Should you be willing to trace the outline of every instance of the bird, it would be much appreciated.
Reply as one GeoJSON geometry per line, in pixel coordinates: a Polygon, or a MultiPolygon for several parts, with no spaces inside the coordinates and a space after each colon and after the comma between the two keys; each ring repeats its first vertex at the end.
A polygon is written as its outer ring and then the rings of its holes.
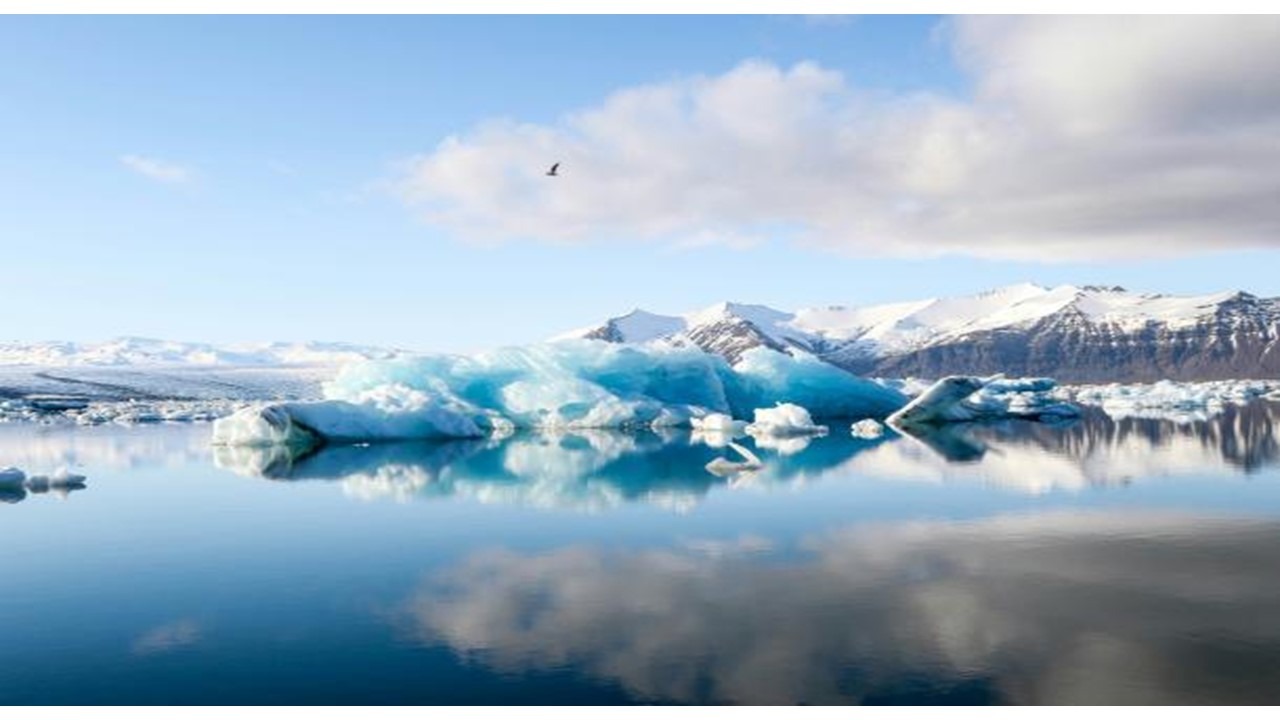
{"type": "Polygon", "coordinates": [[[547,176],[552,177],[558,177],[558,169],[561,163],[555,162],[546,173],[547,176]]]}

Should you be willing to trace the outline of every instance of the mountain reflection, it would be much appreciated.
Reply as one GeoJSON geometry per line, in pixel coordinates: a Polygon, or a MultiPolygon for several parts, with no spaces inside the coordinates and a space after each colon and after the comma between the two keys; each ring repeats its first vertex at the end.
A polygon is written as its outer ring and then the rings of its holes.
{"type": "Polygon", "coordinates": [[[528,433],[500,439],[330,447],[299,457],[282,448],[214,448],[215,463],[238,473],[271,479],[338,481],[349,496],[365,499],[461,498],[553,508],[597,510],[640,501],[680,511],[695,506],[713,489],[792,484],[838,476],[911,481],[974,482],[1026,493],[1069,491],[1199,473],[1250,473],[1280,459],[1280,441],[1274,432],[1279,405],[1262,402],[1228,409],[1212,419],[1191,423],[1134,418],[1116,420],[1100,412],[1088,412],[1076,423],[1053,425],[1022,421],[948,426],[924,434],[900,435],[891,432],[876,440],[856,439],[841,433],[803,440],[801,444],[767,444],[743,437],[764,459],[763,469],[723,478],[706,471],[707,462],[726,454],[723,443],[689,432],[637,433],[586,431],[558,434],[528,433]]]}
{"type": "Polygon", "coordinates": [[[809,540],[787,552],[763,542],[694,544],[678,549],[615,551],[580,545],[537,555],[491,550],[430,576],[403,605],[398,620],[411,639],[429,645],[443,645],[503,674],[566,669],[616,683],[642,701],[758,703],[931,702],[935,701],[1082,704],[1276,703],[1280,695],[1280,577],[1271,570],[1280,547],[1280,525],[1272,521],[1119,513],[999,517],[971,523],[921,522],[874,527],[856,526],[809,540]]]}

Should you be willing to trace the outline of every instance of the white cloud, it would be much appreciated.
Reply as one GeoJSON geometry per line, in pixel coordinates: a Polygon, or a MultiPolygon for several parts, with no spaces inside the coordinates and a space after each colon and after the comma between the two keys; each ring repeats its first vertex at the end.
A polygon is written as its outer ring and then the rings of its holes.
{"type": "Polygon", "coordinates": [[[190,169],[181,165],[155,158],[137,155],[128,154],[120,156],[119,161],[127,168],[150,179],[167,184],[180,184],[188,181],[194,176],[190,169]]]}
{"type": "Polygon", "coordinates": [[[809,62],[786,68],[751,60],[726,73],[623,89],[548,126],[493,119],[443,141],[431,153],[408,160],[398,186],[405,201],[466,237],[566,241],[649,239],[673,244],[721,237],[737,245],[786,232],[805,243],[849,253],[924,256],[956,253],[988,257],[1056,260],[1183,253],[1231,248],[1280,246],[1280,86],[1280,17],[971,17],[947,23],[956,59],[972,75],[974,94],[964,101],[929,93],[890,95],[862,90],[853,78],[809,62]],[[542,172],[553,162],[562,162],[561,178],[546,178],[542,172]]]}

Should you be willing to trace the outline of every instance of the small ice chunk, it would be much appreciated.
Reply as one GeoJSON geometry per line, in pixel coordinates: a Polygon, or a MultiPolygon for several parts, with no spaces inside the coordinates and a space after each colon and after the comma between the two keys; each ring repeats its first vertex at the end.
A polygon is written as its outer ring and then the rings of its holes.
{"type": "Polygon", "coordinates": [[[219,446],[270,446],[274,445],[298,447],[314,446],[320,444],[320,440],[314,431],[304,427],[295,421],[286,404],[261,407],[248,407],[214,423],[212,443],[219,446]]]}
{"type": "Polygon", "coordinates": [[[883,436],[884,432],[884,425],[872,418],[867,418],[851,424],[851,436],[862,439],[877,439],[883,436]]]}
{"type": "Polygon", "coordinates": [[[740,433],[747,424],[742,421],[734,420],[731,416],[721,413],[711,413],[703,417],[691,418],[692,427],[695,431],[725,433],[740,433]]]}
{"type": "Polygon", "coordinates": [[[1017,418],[1042,420],[1072,418],[1079,414],[1078,408],[1054,396],[1056,382],[1049,378],[1025,378],[1007,379],[1000,376],[985,378],[966,376],[950,376],[940,380],[897,412],[889,416],[887,423],[895,427],[910,427],[988,419],[1017,418]]]}
{"type": "Polygon", "coordinates": [[[690,418],[690,423],[693,429],[691,440],[695,444],[700,442],[714,448],[724,448],[735,438],[743,434],[746,425],[744,421],[734,420],[731,416],[721,413],[711,413],[704,416],[690,418]]]}
{"type": "Polygon", "coordinates": [[[8,488],[21,487],[26,479],[26,475],[24,471],[16,467],[9,466],[0,468],[0,487],[8,488]]]}
{"type": "Polygon", "coordinates": [[[754,422],[745,428],[746,432],[753,435],[778,437],[823,434],[827,434],[828,428],[814,423],[808,410],[801,406],[789,403],[779,403],[773,408],[759,408],[754,411],[754,422]]]}
{"type": "Polygon", "coordinates": [[[964,400],[983,387],[983,382],[978,378],[966,376],[950,376],[940,380],[901,409],[890,415],[887,421],[890,425],[905,426],[933,424],[969,420],[973,416],[961,405],[964,400]]]}

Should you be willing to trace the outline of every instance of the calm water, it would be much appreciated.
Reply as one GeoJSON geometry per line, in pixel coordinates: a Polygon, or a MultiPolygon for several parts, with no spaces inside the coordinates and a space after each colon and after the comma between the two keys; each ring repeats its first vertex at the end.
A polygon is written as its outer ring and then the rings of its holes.
{"type": "Polygon", "coordinates": [[[1012,422],[930,437],[859,441],[844,434],[760,449],[767,467],[754,474],[721,479],[703,469],[721,450],[685,433],[519,436],[503,441],[338,448],[304,458],[208,449],[208,426],[67,429],[0,425],[0,462],[43,473],[65,464],[88,476],[87,487],[63,497],[11,488],[0,493],[0,703],[1278,703],[1280,694],[1280,407],[1257,404],[1196,424],[1089,417],[1065,428],[1012,422]]]}

